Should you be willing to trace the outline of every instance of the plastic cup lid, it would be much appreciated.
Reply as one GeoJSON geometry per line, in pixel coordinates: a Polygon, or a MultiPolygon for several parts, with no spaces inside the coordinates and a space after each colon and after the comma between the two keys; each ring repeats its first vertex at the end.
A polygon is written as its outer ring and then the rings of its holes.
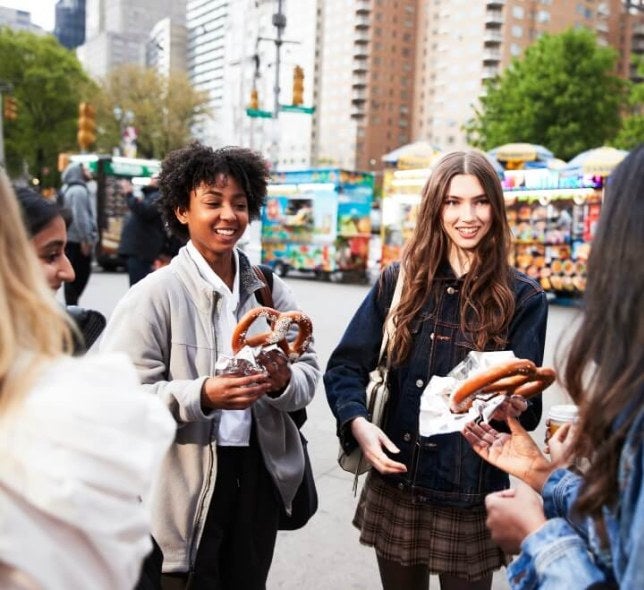
{"type": "Polygon", "coordinates": [[[549,411],[548,416],[551,420],[555,420],[563,422],[569,422],[574,420],[578,415],[578,406],[571,404],[566,404],[564,405],[555,405],[551,407],[549,411]]]}

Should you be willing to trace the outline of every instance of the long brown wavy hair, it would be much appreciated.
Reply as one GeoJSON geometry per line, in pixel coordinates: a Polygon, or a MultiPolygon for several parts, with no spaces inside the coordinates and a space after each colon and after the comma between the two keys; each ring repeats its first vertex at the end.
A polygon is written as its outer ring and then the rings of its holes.
{"type": "Polygon", "coordinates": [[[463,332],[471,337],[473,346],[482,351],[488,342],[500,347],[506,343],[506,335],[515,307],[508,256],[511,243],[511,235],[505,212],[502,186],[495,170],[484,154],[475,150],[451,152],[442,157],[433,170],[423,189],[415,229],[404,250],[401,263],[405,274],[402,296],[393,317],[396,327],[394,337],[390,340],[389,354],[393,364],[401,364],[408,356],[412,345],[411,325],[435,287],[435,276],[440,265],[448,260],[450,241],[443,227],[442,216],[445,202],[453,177],[457,175],[473,175],[478,179],[492,206],[492,225],[474,252],[470,268],[465,276],[461,296],[460,322],[463,332]]]}
{"type": "Polygon", "coordinates": [[[644,272],[642,268],[642,254],[644,250],[644,144],[640,144],[619,166],[608,179],[599,222],[588,262],[588,279],[584,299],[585,308],[583,320],[573,340],[565,366],[564,383],[570,395],[580,407],[579,432],[583,433],[576,442],[575,451],[583,457],[589,443],[593,453],[576,506],[578,512],[601,522],[602,506],[613,506],[619,498],[618,471],[621,452],[626,435],[644,404],[644,272]]]}

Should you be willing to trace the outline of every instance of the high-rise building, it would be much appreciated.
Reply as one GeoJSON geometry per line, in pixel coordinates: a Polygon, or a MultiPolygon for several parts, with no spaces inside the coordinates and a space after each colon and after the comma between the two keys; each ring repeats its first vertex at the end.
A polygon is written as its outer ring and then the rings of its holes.
{"type": "Polygon", "coordinates": [[[194,87],[209,93],[213,117],[200,122],[194,131],[202,141],[214,146],[233,144],[248,146],[261,151],[281,168],[306,167],[310,164],[311,139],[311,116],[303,112],[285,112],[276,107],[276,97],[279,105],[290,105],[292,101],[293,72],[296,65],[304,71],[303,107],[313,106],[316,0],[283,1],[267,0],[187,0],[188,72],[194,87]],[[274,15],[278,14],[280,4],[285,25],[281,30],[281,42],[276,45],[277,29],[274,24],[274,15]],[[257,97],[257,110],[266,116],[250,117],[246,110],[252,104],[252,95],[257,97]],[[277,76],[277,46],[279,45],[279,72],[277,76]]]}
{"type": "Polygon", "coordinates": [[[418,23],[418,0],[327,0],[320,2],[319,21],[321,45],[318,52],[319,92],[320,107],[315,123],[314,162],[323,165],[337,165],[351,169],[372,170],[381,168],[380,158],[384,153],[411,141],[411,116],[414,94],[414,72],[416,39],[418,23]]]}
{"type": "Polygon", "coordinates": [[[8,27],[15,30],[18,30],[44,34],[43,28],[31,22],[31,13],[28,11],[0,6],[0,27],[8,27]]]}
{"type": "Polygon", "coordinates": [[[317,90],[320,105],[313,126],[313,163],[336,165],[375,171],[382,167],[381,157],[389,151],[412,141],[425,140],[445,150],[466,147],[464,126],[473,116],[475,106],[485,90],[485,81],[496,76],[544,33],[559,33],[570,28],[583,27],[595,31],[599,43],[615,48],[619,55],[617,73],[626,78],[635,76],[632,53],[644,53],[643,1],[605,0],[325,0],[319,2],[318,29],[317,90]]]}
{"type": "Polygon", "coordinates": [[[169,17],[157,22],[149,34],[146,46],[145,66],[156,69],[161,75],[168,76],[172,70],[187,72],[187,29],[185,25],[185,18],[174,20],[169,17]]]}
{"type": "Polygon", "coordinates": [[[55,10],[55,23],[54,34],[61,44],[69,49],[73,49],[84,43],[85,39],[85,15],[86,0],[60,0],[56,3],[55,10]]]}
{"type": "Polygon", "coordinates": [[[146,47],[150,33],[157,22],[168,17],[172,20],[185,19],[185,0],[86,0],[86,42],[77,48],[77,54],[85,69],[94,77],[103,77],[116,66],[127,63],[145,65],[146,47]]]}

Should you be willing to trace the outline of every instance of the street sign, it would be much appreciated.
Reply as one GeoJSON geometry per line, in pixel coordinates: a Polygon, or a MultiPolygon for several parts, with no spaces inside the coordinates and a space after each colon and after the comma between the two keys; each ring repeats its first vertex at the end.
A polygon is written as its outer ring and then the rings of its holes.
{"type": "Polygon", "coordinates": [[[272,118],[273,115],[272,112],[258,109],[247,108],[246,110],[246,114],[250,117],[259,118],[272,118]]]}
{"type": "Polygon", "coordinates": [[[285,112],[290,112],[308,114],[312,114],[315,110],[315,106],[308,107],[304,106],[288,105],[280,105],[280,111],[285,112]]]}

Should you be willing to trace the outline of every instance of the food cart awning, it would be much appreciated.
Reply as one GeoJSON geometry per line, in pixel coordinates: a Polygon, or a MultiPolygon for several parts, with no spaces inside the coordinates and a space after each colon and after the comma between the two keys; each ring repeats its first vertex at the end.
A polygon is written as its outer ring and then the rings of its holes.
{"type": "Polygon", "coordinates": [[[381,160],[387,164],[393,165],[400,169],[429,168],[436,159],[442,155],[442,150],[438,147],[426,141],[419,141],[404,145],[382,156],[381,160]]]}
{"type": "Polygon", "coordinates": [[[545,161],[554,158],[554,154],[549,150],[543,146],[529,143],[509,143],[494,148],[487,153],[502,162],[517,161],[521,161],[525,162],[538,160],[545,161]]]}
{"type": "Polygon", "coordinates": [[[583,152],[574,157],[561,171],[568,173],[577,173],[587,175],[608,176],[619,163],[628,155],[628,151],[606,146],[592,149],[583,152]]]}

